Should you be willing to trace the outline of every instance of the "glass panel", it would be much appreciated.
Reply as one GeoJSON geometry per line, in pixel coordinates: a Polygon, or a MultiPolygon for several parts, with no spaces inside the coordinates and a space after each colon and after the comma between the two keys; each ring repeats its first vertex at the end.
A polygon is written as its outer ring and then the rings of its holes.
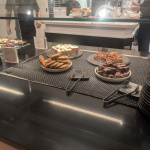
{"type": "Polygon", "coordinates": [[[0,1],[0,19],[33,19],[38,20],[40,17],[40,20],[52,20],[73,21],[82,21],[103,22],[133,22],[150,23],[149,18],[150,20],[150,15],[149,10],[150,4],[149,0],[145,0],[143,3],[143,0],[134,0],[134,2],[131,0],[2,0],[4,1],[0,1]]]}
{"type": "Polygon", "coordinates": [[[46,37],[48,42],[53,42],[67,44],[84,45],[100,47],[116,48],[121,49],[134,49],[138,50],[138,42],[136,41],[140,41],[139,43],[146,43],[146,47],[142,46],[142,51],[148,51],[149,47],[149,25],[150,21],[149,16],[147,11],[142,10],[144,7],[145,9],[149,8],[149,2],[145,0],[141,5],[141,11],[143,11],[143,14],[141,18],[140,17],[141,12],[139,11],[134,12],[130,10],[136,5],[138,9],[138,4],[131,1],[110,0],[78,0],[78,3],[73,7],[78,7],[79,3],[80,3],[81,8],[75,8],[67,15],[66,0],[59,1],[49,0],[5,0],[0,2],[1,11],[0,15],[3,17],[0,20],[1,27],[0,38],[17,39],[21,39],[33,45],[34,41],[33,38],[34,36],[41,37],[46,37]],[[87,16],[78,17],[81,12],[87,15],[87,16]]]}

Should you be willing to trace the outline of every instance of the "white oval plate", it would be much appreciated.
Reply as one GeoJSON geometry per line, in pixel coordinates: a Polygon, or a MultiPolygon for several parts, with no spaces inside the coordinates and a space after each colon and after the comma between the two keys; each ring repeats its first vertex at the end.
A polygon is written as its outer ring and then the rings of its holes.
{"type": "Polygon", "coordinates": [[[118,82],[122,82],[126,80],[131,77],[131,71],[129,70],[130,73],[129,76],[128,76],[124,78],[111,78],[105,77],[100,75],[96,72],[98,67],[95,69],[95,73],[97,77],[105,81],[109,82],[113,82],[117,83],[118,82]]]}
{"type": "Polygon", "coordinates": [[[63,72],[67,70],[72,66],[72,61],[71,63],[68,67],[61,69],[54,69],[46,68],[41,65],[41,66],[45,71],[50,72],[58,73],[59,72],[63,72]]]}

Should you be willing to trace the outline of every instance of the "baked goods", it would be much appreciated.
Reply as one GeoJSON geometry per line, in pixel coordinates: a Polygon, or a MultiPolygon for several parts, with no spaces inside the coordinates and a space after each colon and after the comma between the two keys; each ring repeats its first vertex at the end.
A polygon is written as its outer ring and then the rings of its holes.
{"type": "Polygon", "coordinates": [[[57,53],[62,53],[64,55],[68,55],[69,57],[69,55],[78,53],[79,48],[77,47],[79,46],[68,44],[63,44],[65,45],[61,44],[59,45],[54,46],[53,45],[52,50],[54,54],[57,53]]]}
{"type": "Polygon", "coordinates": [[[70,58],[67,56],[60,56],[56,59],[61,60],[68,60],[70,58]]]}
{"type": "Polygon", "coordinates": [[[15,46],[12,44],[8,44],[10,43],[6,44],[3,44],[2,47],[6,47],[10,48],[11,46],[11,48],[15,46]]]}
{"type": "Polygon", "coordinates": [[[53,69],[61,69],[69,67],[72,62],[70,61],[68,56],[61,55],[63,54],[61,53],[56,53],[58,54],[50,55],[52,56],[48,59],[46,61],[42,55],[39,56],[39,60],[42,66],[46,68],[53,69]]]}
{"type": "Polygon", "coordinates": [[[42,66],[45,67],[46,64],[45,61],[44,57],[41,55],[39,56],[39,60],[42,66]]]}
{"type": "Polygon", "coordinates": [[[123,58],[122,60],[122,56],[118,55],[118,52],[105,52],[99,51],[95,56],[94,54],[94,59],[99,59],[103,60],[107,62],[111,62],[110,61],[115,63],[122,62],[123,58]]]}
{"type": "Polygon", "coordinates": [[[61,53],[56,53],[58,54],[55,54],[50,57],[51,59],[55,59],[62,55],[61,53]]]}
{"type": "Polygon", "coordinates": [[[67,67],[71,64],[63,64],[63,65],[58,68],[61,69],[62,69],[67,67]]]}
{"type": "Polygon", "coordinates": [[[25,42],[22,40],[14,40],[5,38],[1,38],[0,41],[0,43],[6,43],[19,44],[23,44],[25,42]]]}
{"type": "Polygon", "coordinates": [[[23,44],[25,42],[22,40],[11,40],[9,41],[13,44],[23,44]]]}
{"type": "Polygon", "coordinates": [[[58,62],[66,64],[71,64],[71,62],[68,58],[67,60],[57,60],[58,62]]]}
{"type": "Polygon", "coordinates": [[[6,38],[1,38],[0,41],[0,43],[6,43],[10,42],[10,40],[6,38]]]}
{"type": "Polygon", "coordinates": [[[97,70],[97,73],[102,76],[110,78],[124,78],[130,75],[129,69],[130,68],[125,65],[126,64],[118,63],[114,63],[110,61],[108,62],[106,62],[106,63],[99,66],[97,70]]]}

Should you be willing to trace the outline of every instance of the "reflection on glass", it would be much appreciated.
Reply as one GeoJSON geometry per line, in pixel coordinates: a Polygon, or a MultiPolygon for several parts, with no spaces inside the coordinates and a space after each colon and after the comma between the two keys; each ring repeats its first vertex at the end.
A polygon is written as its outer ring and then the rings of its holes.
{"type": "Polygon", "coordinates": [[[61,103],[55,101],[43,100],[43,102],[46,102],[57,106],[65,108],[79,112],[89,115],[103,119],[118,123],[121,125],[123,124],[123,121],[112,117],[97,113],[90,111],[80,108],[79,108],[65,104],[61,103]]]}
{"type": "Polygon", "coordinates": [[[14,90],[1,86],[0,85],[0,90],[14,94],[19,95],[23,95],[25,94],[19,91],[14,90]]]}
{"type": "Polygon", "coordinates": [[[110,3],[107,4],[109,5],[104,5],[99,8],[98,9],[96,12],[96,16],[94,17],[99,18],[117,18],[117,13],[115,9],[110,5],[110,3]]]}

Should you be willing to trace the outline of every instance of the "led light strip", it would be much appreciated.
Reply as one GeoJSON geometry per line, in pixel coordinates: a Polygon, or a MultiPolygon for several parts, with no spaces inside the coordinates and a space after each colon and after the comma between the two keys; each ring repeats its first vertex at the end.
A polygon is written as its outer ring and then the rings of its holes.
{"type": "Polygon", "coordinates": [[[79,108],[64,104],[54,101],[45,100],[44,98],[43,102],[45,102],[55,105],[66,108],[72,110],[87,114],[93,116],[104,119],[118,123],[122,125],[123,124],[122,120],[121,120],[114,118],[104,115],[93,112],[83,109],[79,108]]]}

